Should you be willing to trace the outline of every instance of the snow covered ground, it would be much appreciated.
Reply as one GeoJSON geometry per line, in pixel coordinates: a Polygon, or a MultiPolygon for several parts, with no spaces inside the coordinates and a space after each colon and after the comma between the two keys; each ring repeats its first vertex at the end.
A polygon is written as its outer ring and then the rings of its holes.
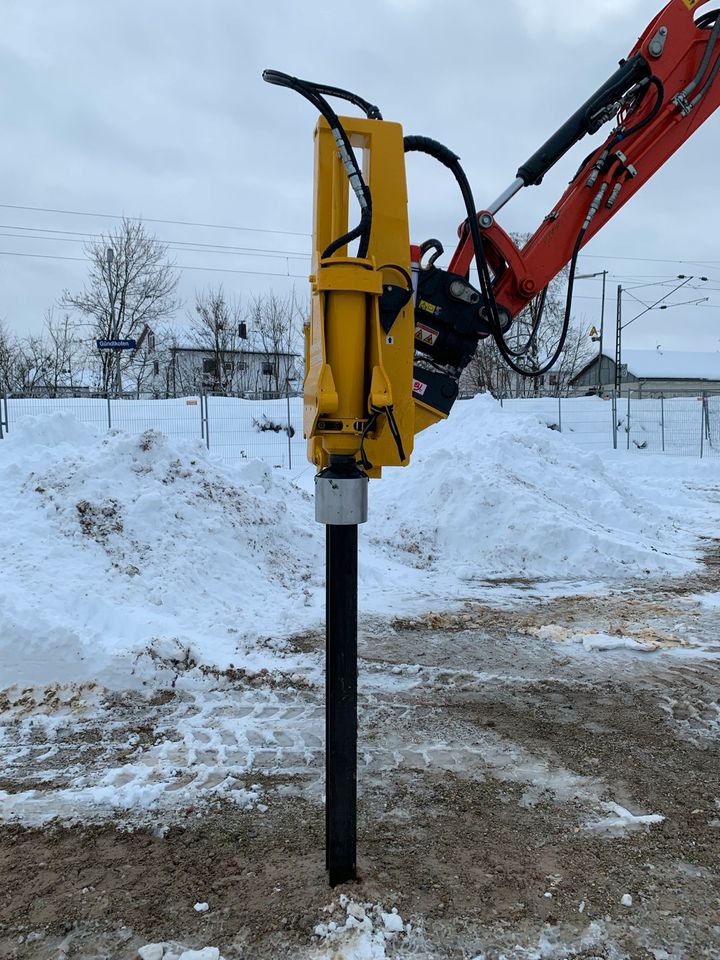
{"type": "MultiPolygon", "coordinates": [[[[52,823],[146,829],[160,843],[188,820],[188,810],[229,803],[238,816],[272,820],[283,804],[322,801],[324,550],[323,529],[314,523],[310,471],[295,476],[257,461],[227,463],[197,439],[173,440],[155,430],[133,435],[83,424],[67,411],[21,420],[0,444],[0,706],[5,774],[0,784],[0,821],[40,828],[52,823]]],[[[633,682],[666,684],[674,670],[699,685],[704,667],[720,658],[720,639],[712,627],[718,595],[703,578],[703,551],[720,533],[720,461],[589,452],[538,420],[481,397],[458,405],[451,419],[419,436],[412,466],[370,484],[370,519],[361,532],[361,780],[384,797],[402,835],[409,826],[394,790],[432,775],[482,791],[492,782],[523,817],[548,802],[588,844],[657,831],[669,816],[656,798],[585,763],[457,717],[451,708],[496,690],[521,701],[544,684],[601,686],[621,669],[633,682]],[[681,597],[633,606],[638,583],[687,584],[681,597]],[[484,669],[479,645],[492,640],[495,663],[484,669]],[[435,705],[450,698],[449,714],[440,716],[435,705]],[[580,598],[567,615],[567,595],[580,598]]],[[[417,918],[395,932],[383,918],[393,915],[387,889],[364,901],[355,920],[342,903],[308,956],[374,958],[420,954],[417,918]]],[[[720,728],[720,713],[692,707],[692,697],[656,695],[675,735],[690,745],[709,742],[720,728]]],[[[514,957],[561,957],[563,938],[537,932],[514,957]]],[[[604,913],[590,916],[576,943],[601,944],[609,929],[604,913]]],[[[184,953],[172,936],[157,957],[184,953]]]]}
{"type": "MultiPolygon", "coordinates": [[[[141,684],[169,662],[184,661],[223,670],[236,665],[253,674],[282,660],[287,676],[308,666],[282,651],[282,638],[319,625],[324,614],[323,530],[314,522],[311,495],[257,460],[235,467],[208,453],[199,441],[173,441],[152,430],[133,437],[118,431],[101,434],[64,412],[22,421],[0,447],[0,541],[4,571],[0,589],[0,674],[8,683],[99,682],[112,687],[141,684]],[[269,652],[258,642],[270,635],[275,648],[269,652]]],[[[705,496],[720,476],[720,467],[714,462],[611,457],[583,452],[536,420],[504,411],[488,397],[461,404],[450,421],[421,434],[413,465],[371,485],[371,521],[361,529],[361,607],[369,615],[437,608],[469,597],[496,579],[594,580],[691,571],[697,559],[699,525],[709,534],[720,520],[719,505],[705,496]]]]}

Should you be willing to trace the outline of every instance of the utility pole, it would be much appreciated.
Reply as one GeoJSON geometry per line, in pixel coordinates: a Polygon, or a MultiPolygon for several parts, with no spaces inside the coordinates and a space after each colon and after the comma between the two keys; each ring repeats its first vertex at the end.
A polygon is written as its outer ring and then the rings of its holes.
{"type": "Polygon", "coordinates": [[[601,316],[599,350],[598,363],[598,396],[602,395],[602,373],[603,351],[604,320],[605,314],[606,290],[606,282],[608,271],[603,269],[602,274],[603,278],[602,289],[601,316]]]}
{"type": "Polygon", "coordinates": [[[622,295],[623,289],[621,285],[618,285],[617,292],[617,308],[616,331],[615,358],[615,392],[616,396],[621,396],[621,348],[622,326],[622,295]]]}
{"type": "MultiPolygon", "coordinates": [[[[703,277],[688,276],[681,274],[676,277],[681,282],[655,302],[649,305],[634,317],[625,323],[622,322],[622,296],[623,290],[622,286],[618,286],[617,301],[617,316],[615,362],[615,387],[617,395],[621,395],[621,375],[620,371],[622,356],[622,330],[652,310],[659,308],[663,310],[668,309],[668,305],[661,305],[675,293],[694,279],[707,283],[708,277],[703,277]]],[[[703,302],[709,298],[687,302],[694,304],[703,302]]]]}

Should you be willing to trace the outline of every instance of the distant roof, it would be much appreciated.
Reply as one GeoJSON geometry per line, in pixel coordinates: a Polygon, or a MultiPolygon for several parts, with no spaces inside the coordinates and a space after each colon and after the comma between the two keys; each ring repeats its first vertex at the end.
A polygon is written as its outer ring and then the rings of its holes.
{"type": "MultiPolygon", "coordinates": [[[[152,323],[150,327],[156,338],[158,348],[163,346],[181,349],[207,351],[212,349],[209,340],[205,340],[198,329],[189,324],[176,321],[163,320],[152,323]]],[[[259,333],[252,329],[247,329],[248,337],[243,339],[238,336],[234,338],[235,350],[265,354],[266,350],[259,333]]],[[[296,356],[291,352],[289,356],[296,356]]]]}
{"type": "Polygon", "coordinates": [[[640,378],[657,379],[677,379],[720,380],[720,352],[702,352],[672,351],[659,349],[646,350],[622,349],[622,363],[627,364],[628,372],[640,378]]]}

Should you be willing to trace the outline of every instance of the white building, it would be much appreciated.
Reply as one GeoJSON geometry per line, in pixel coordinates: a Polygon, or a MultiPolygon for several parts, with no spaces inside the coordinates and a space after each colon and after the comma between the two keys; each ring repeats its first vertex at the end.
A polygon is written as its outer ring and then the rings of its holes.
{"type": "MultiPolygon", "coordinates": [[[[639,395],[700,394],[704,392],[720,392],[720,351],[701,352],[654,350],[623,349],[621,359],[621,385],[623,392],[630,391],[639,395]]],[[[587,365],[571,381],[572,392],[576,395],[610,391],[614,389],[615,379],[615,362],[610,356],[603,354],[587,365]]]]}
{"type": "Polygon", "coordinates": [[[158,396],[178,396],[204,392],[255,398],[270,399],[295,393],[301,388],[302,372],[299,355],[288,350],[274,349],[256,332],[248,329],[245,323],[240,323],[237,330],[223,331],[215,338],[210,330],[205,335],[188,324],[163,321],[145,328],[138,341],[135,366],[139,368],[145,367],[145,391],[158,396]]]}

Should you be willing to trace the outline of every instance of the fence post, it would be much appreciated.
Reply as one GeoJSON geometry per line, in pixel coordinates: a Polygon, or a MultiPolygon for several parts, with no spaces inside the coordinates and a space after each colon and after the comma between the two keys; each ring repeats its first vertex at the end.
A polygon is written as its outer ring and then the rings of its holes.
{"type": "Polygon", "coordinates": [[[562,433],[562,399],[560,395],[558,397],[558,422],[559,432],[562,433]]]}
{"type": "Polygon", "coordinates": [[[287,412],[287,433],[288,453],[289,469],[292,470],[292,456],[291,433],[291,412],[290,407],[289,384],[289,380],[286,380],[286,390],[287,412]]]}
{"type": "Polygon", "coordinates": [[[617,395],[615,390],[613,389],[611,405],[613,441],[613,447],[616,451],[618,446],[617,439],[617,395]]]}
{"type": "Polygon", "coordinates": [[[665,428],[664,405],[664,393],[661,393],[661,423],[662,445],[662,452],[665,453],[665,428]]]}
{"type": "Polygon", "coordinates": [[[108,431],[110,431],[112,427],[111,414],[111,404],[110,393],[106,394],[107,412],[108,431]]]}
{"type": "Polygon", "coordinates": [[[503,408],[504,404],[503,398],[502,396],[498,399],[500,399],[500,403],[501,409],[503,408]]]}
{"type": "Polygon", "coordinates": [[[703,392],[701,403],[701,427],[700,450],[700,458],[702,459],[704,455],[705,424],[706,406],[706,394],[703,392]]]}
{"type": "Polygon", "coordinates": [[[200,428],[201,436],[201,440],[205,440],[205,430],[204,407],[204,395],[200,392],[199,397],[200,428]]]}
{"type": "Polygon", "coordinates": [[[626,425],[627,439],[627,449],[629,452],[630,446],[630,437],[631,415],[631,391],[628,389],[627,419],[626,425]]]}
{"type": "Polygon", "coordinates": [[[209,452],[210,449],[210,441],[209,418],[209,408],[208,395],[204,393],[205,411],[205,435],[206,445],[209,452]]]}
{"type": "Polygon", "coordinates": [[[8,404],[8,400],[6,392],[3,396],[4,418],[4,428],[6,433],[9,433],[9,425],[8,404]]]}

